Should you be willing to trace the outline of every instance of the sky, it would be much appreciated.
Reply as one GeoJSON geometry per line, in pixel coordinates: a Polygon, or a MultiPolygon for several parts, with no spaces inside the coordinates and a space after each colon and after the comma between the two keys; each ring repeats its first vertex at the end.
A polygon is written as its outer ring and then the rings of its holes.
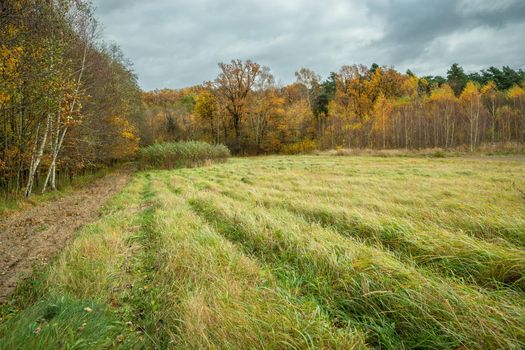
{"type": "Polygon", "coordinates": [[[515,69],[525,68],[525,0],[227,0],[94,0],[97,15],[102,27],[104,40],[119,45],[127,58],[131,60],[142,89],[179,88],[196,85],[215,78],[218,73],[217,63],[238,59],[248,59],[269,67],[279,83],[286,84],[295,80],[294,73],[301,67],[310,68],[325,78],[332,71],[338,71],[342,65],[375,63],[394,67],[403,72],[409,69],[419,75],[445,75],[451,64],[457,62],[470,72],[493,66],[508,65],[515,69]]]}

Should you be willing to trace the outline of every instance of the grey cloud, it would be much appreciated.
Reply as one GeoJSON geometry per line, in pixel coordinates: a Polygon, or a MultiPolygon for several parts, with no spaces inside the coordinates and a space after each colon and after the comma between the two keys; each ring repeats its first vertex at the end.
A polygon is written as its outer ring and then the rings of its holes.
{"type": "MultiPolygon", "coordinates": [[[[495,32],[503,32],[506,28],[515,26],[525,22],[525,1],[519,0],[504,0],[500,2],[492,0],[465,0],[461,1],[451,0],[434,1],[430,0],[419,1],[413,0],[401,0],[397,1],[391,1],[389,6],[383,9],[385,22],[385,36],[374,44],[384,48],[385,57],[397,63],[408,63],[422,55],[433,45],[440,40],[444,50],[442,53],[446,53],[448,48],[442,39],[452,35],[466,33],[478,28],[489,28],[495,32]]],[[[489,46],[497,43],[488,41],[481,47],[477,47],[478,54],[482,56],[491,53],[489,46]]],[[[521,53],[525,53],[525,45],[517,40],[514,45],[521,53]]],[[[498,62],[485,61],[485,65],[498,64],[505,64],[503,55],[498,62]]],[[[462,57],[450,57],[442,57],[454,61],[462,61],[462,57]]],[[[470,62],[460,62],[466,65],[470,62]]]]}
{"type": "Polygon", "coordinates": [[[184,1],[178,0],[125,1],[111,0],[95,0],[98,15],[105,28],[104,37],[119,44],[134,64],[141,86],[145,89],[194,85],[217,76],[217,62],[238,58],[254,60],[271,68],[277,80],[292,82],[294,71],[304,65],[325,76],[344,64],[377,62],[381,64],[393,65],[401,69],[411,68],[417,73],[444,73],[449,65],[456,61],[470,69],[478,69],[493,65],[509,64],[517,69],[524,66],[525,46],[521,41],[525,20],[525,1],[521,0],[442,0],[438,1],[394,0],[327,0],[323,1],[305,0],[233,0],[227,1],[205,0],[184,1]],[[495,49],[500,50],[501,55],[495,54],[495,49]]]}

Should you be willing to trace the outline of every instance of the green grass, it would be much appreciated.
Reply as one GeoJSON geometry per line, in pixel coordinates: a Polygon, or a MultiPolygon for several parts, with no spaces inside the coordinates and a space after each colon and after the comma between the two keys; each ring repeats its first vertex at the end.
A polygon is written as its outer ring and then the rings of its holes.
{"type": "Polygon", "coordinates": [[[518,188],[524,184],[525,163],[501,158],[491,161],[455,158],[395,158],[316,156],[242,158],[201,168],[147,171],[136,174],[127,188],[106,205],[100,220],[85,228],[51,266],[21,285],[7,306],[3,306],[0,328],[0,348],[58,348],[291,349],[520,349],[525,347],[525,250],[525,200],[518,188]]]}
{"type": "Polygon", "coordinates": [[[124,345],[124,335],[128,332],[125,325],[117,320],[112,313],[108,311],[106,306],[89,300],[78,300],[65,297],[55,297],[39,301],[10,320],[5,325],[10,331],[1,333],[0,349],[54,349],[58,348],[71,349],[81,349],[106,348],[115,346],[124,345]]]}

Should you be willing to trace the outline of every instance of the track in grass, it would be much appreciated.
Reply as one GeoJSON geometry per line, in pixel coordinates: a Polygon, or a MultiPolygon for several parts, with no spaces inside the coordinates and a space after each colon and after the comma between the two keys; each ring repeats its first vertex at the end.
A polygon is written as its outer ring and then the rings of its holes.
{"type": "Polygon", "coordinates": [[[54,346],[184,349],[207,348],[315,349],[320,348],[442,349],[459,348],[480,349],[525,348],[525,309],[524,286],[525,256],[525,202],[516,189],[525,170],[525,164],[503,159],[486,164],[481,160],[306,156],[233,159],[229,163],[200,168],[138,173],[128,187],[107,206],[100,220],[86,228],[50,268],[37,276],[35,282],[20,288],[2,313],[4,320],[0,328],[0,349],[16,347],[48,348],[54,346]],[[68,332],[69,337],[61,337],[51,326],[68,332]],[[93,309],[86,317],[82,304],[93,309]]]}

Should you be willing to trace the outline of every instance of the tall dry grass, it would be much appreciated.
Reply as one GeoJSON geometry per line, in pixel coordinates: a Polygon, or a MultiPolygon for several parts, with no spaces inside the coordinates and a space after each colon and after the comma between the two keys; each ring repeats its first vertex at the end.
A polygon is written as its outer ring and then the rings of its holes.
{"type": "Polygon", "coordinates": [[[159,168],[164,169],[169,169],[183,167],[193,167],[216,162],[224,162],[230,157],[230,151],[225,145],[211,145],[207,143],[199,141],[185,141],[187,142],[166,143],[156,144],[142,148],[138,151],[137,156],[139,166],[143,169],[159,168]]]}

